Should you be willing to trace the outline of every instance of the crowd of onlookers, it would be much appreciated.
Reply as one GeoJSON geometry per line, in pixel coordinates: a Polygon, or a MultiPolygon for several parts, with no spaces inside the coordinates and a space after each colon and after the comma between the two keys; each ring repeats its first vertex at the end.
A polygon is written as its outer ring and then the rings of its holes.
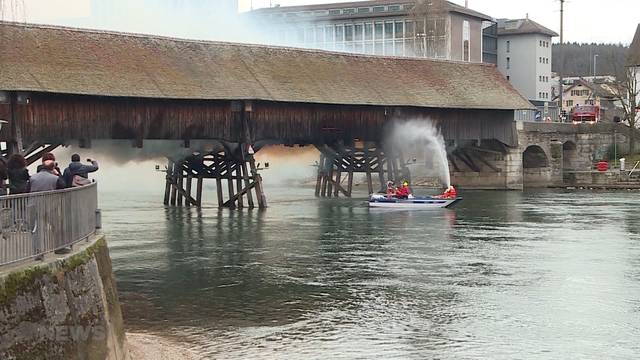
{"type": "Polygon", "coordinates": [[[0,160],[0,178],[3,184],[0,194],[7,194],[7,188],[10,195],[34,192],[48,191],[86,185],[92,183],[88,178],[88,174],[98,170],[98,164],[96,160],[86,159],[91,164],[82,164],[79,154],[73,154],[69,165],[62,173],[58,166],[54,154],[50,153],[45,153],[42,158],[42,162],[37,167],[36,173],[32,175],[29,174],[28,165],[25,157],[19,154],[12,154],[6,162],[0,160]],[[4,184],[8,179],[8,185],[4,184]]]}

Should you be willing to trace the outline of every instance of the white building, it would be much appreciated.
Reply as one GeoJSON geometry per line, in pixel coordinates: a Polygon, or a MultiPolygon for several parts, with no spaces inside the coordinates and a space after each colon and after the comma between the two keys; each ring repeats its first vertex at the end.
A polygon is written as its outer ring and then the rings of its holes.
{"type": "Polygon", "coordinates": [[[552,56],[552,38],[559,35],[555,32],[529,19],[525,18],[513,20],[498,19],[498,68],[518,91],[535,105],[542,108],[547,109],[552,99],[552,76],[551,72],[552,56]]]}
{"type": "Polygon", "coordinates": [[[495,63],[497,45],[496,40],[495,25],[491,17],[473,10],[465,6],[442,0],[434,1],[442,10],[429,15],[417,15],[413,13],[416,0],[369,0],[322,4],[293,6],[280,6],[254,10],[246,14],[253,25],[264,30],[263,35],[275,44],[374,55],[420,57],[473,62],[484,62],[495,63]]]}

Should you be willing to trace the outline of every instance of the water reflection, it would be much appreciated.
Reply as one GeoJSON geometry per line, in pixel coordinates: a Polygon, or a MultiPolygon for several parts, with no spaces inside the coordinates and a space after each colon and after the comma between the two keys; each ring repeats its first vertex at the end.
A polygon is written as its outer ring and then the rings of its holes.
{"type": "Polygon", "coordinates": [[[115,270],[129,328],[181,335],[211,358],[512,358],[527,354],[527,358],[630,357],[640,349],[635,341],[640,334],[640,246],[635,193],[517,192],[466,192],[464,202],[455,210],[428,212],[369,210],[361,200],[298,200],[307,196],[307,188],[284,199],[273,199],[267,211],[237,211],[158,208],[155,200],[122,210],[120,201],[105,211],[115,270]]]}

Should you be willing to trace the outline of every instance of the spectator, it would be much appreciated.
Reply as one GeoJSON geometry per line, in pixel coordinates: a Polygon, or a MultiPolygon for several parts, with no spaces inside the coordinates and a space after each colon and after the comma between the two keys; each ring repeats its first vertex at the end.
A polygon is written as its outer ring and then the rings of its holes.
{"type": "Polygon", "coordinates": [[[60,176],[62,173],[59,168],[57,163],[55,161],[55,155],[52,153],[48,152],[44,154],[43,155],[42,160],[42,164],[38,165],[37,170],[36,172],[40,172],[45,161],[50,160],[54,161],[55,165],[54,169],[55,171],[54,175],[60,176]]]}
{"type": "Polygon", "coordinates": [[[29,192],[29,173],[27,167],[26,160],[23,155],[18,154],[14,154],[9,157],[7,165],[7,174],[9,181],[9,194],[18,194],[25,193],[29,192]]]}
{"type": "Polygon", "coordinates": [[[47,160],[43,162],[43,163],[39,172],[31,177],[30,182],[31,188],[31,192],[52,191],[50,190],[62,189],[66,187],[63,179],[59,176],[55,174],[55,164],[53,160],[47,160]]]}
{"type": "Polygon", "coordinates": [[[63,178],[65,182],[67,187],[81,186],[89,183],[88,177],[88,173],[96,172],[99,168],[98,162],[94,160],[88,159],[91,165],[85,165],[80,163],[80,156],[77,154],[73,154],[71,158],[71,162],[68,167],[64,171],[63,178]]]}

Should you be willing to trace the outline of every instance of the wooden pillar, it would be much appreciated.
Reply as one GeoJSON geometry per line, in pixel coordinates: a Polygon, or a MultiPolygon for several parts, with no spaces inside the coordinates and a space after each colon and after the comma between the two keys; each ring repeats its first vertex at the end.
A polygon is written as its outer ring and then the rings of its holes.
{"type": "MultiPolygon", "coordinates": [[[[247,162],[243,160],[242,165],[242,171],[244,182],[244,186],[247,188],[251,185],[250,178],[248,171],[247,162]]],[[[254,208],[255,206],[251,190],[250,190],[246,192],[249,208],[254,208]]]]}
{"type": "MultiPolygon", "coordinates": [[[[192,197],[192,192],[191,190],[193,177],[192,176],[191,170],[189,170],[189,172],[186,178],[186,190],[185,188],[186,194],[190,197],[192,197]]],[[[186,198],[185,201],[187,206],[191,206],[191,200],[190,198],[186,198]]]]}
{"type": "Polygon", "coordinates": [[[317,175],[315,192],[315,196],[318,197],[320,196],[321,187],[322,185],[323,171],[325,158],[324,154],[320,153],[320,159],[318,163],[318,168],[317,175]]]}
{"type": "MultiPolygon", "coordinates": [[[[236,188],[237,194],[241,194],[243,189],[242,184],[243,183],[242,176],[242,170],[241,163],[237,161],[235,171],[236,184],[236,188]]],[[[237,200],[238,204],[238,208],[243,208],[244,206],[243,195],[240,195],[237,200]]]]}
{"type": "Polygon", "coordinates": [[[368,189],[368,194],[372,194],[373,192],[372,178],[371,169],[371,160],[369,148],[369,144],[365,143],[364,153],[365,167],[367,181],[368,189]]]}
{"type": "MultiPolygon", "coordinates": [[[[177,185],[178,189],[183,190],[184,190],[184,181],[183,164],[179,163],[177,176],[178,175],[177,181],[177,185]]],[[[177,191],[177,206],[183,206],[183,196],[181,191],[177,191]]]]}
{"type": "Polygon", "coordinates": [[[334,192],[334,197],[339,197],[339,188],[341,185],[341,175],[342,157],[340,154],[338,157],[338,164],[336,168],[335,177],[335,182],[336,180],[334,192]]]}
{"type": "Polygon", "coordinates": [[[255,190],[259,208],[263,209],[267,207],[266,197],[263,191],[262,179],[260,175],[257,171],[257,169],[253,155],[248,155],[248,159],[253,177],[254,177],[255,186],[255,190]]]}
{"type": "Polygon", "coordinates": [[[328,161],[328,157],[324,156],[324,160],[322,164],[321,163],[322,169],[322,175],[321,182],[322,180],[321,189],[321,197],[326,197],[327,193],[327,185],[328,161]]]}
{"type": "MultiPolygon", "coordinates": [[[[233,172],[233,165],[232,161],[228,160],[225,160],[227,165],[227,175],[228,195],[229,199],[233,197],[235,195],[234,190],[234,186],[233,181],[234,183],[233,172]]],[[[230,208],[231,207],[235,207],[235,204],[231,204],[230,208]]],[[[230,156],[230,153],[225,156],[230,156]]]]}
{"type": "Polygon", "coordinates": [[[348,195],[346,196],[350,197],[352,196],[353,182],[353,164],[351,164],[350,167],[348,175],[348,179],[347,189],[348,195]]]}
{"type": "Polygon", "coordinates": [[[214,164],[215,172],[216,188],[217,194],[217,198],[219,207],[222,208],[224,203],[224,199],[222,185],[222,169],[225,165],[224,158],[221,159],[220,155],[215,154],[214,158],[215,166],[214,164]]]}
{"type": "Polygon", "coordinates": [[[222,186],[222,180],[220,176],[217,176],[216,179],[216,186],[217,194],[218,204],[220,208],[223,207],[224,200],[222,186]]]}
{"type": "Polygon", "coordinates": [[[199,174],[197,178],[197,182],[196,197],[197,206],[200,207],[202,206],[202,200],[203,182],[203,178],[201,174],[199,174]]]}
{"type": "Polygon", "coordinates": [[[176,182],[177,176],[176,177],[177,168],[177,164],[174,162],[172,162],[171,171],[171,186],[170,205],[172,206],[176,206],[177,190],[176,186],[176,182]]]}
{"type": "Polygon", "coordinates": [[[332,197],[333,191],[334,170],[334,165],[333,163],[334,161],[332,157],[328,162],[329,166],[327,173],[327,197],[332,197]]]}
{"type": "Polygon", "coordinates": [[[172,168],[173,164],[171,160],[168,160],[167,169],[165,179],[165,187],[164,200],[163,202],[165,206],[169,205],[171,189],[171,181],[170,181],[172,174],[172,168]]]}

